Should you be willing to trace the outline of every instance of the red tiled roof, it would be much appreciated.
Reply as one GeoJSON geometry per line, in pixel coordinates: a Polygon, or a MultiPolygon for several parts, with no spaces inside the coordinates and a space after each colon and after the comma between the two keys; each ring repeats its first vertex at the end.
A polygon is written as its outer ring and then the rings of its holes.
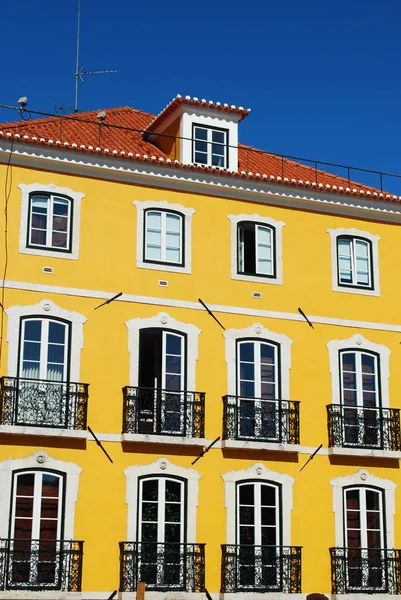
{"type": "Polygon", "coordinates": [[[370,187],[304,164],[239,143],[239,159],[238,172],[223,170],[197,165],[183,165],[177,160],[172,160],[153,144],[143,139],[143,133],[155,120],[154,115],[127,106],[106,110],[106,120],[101,122],[95,111],[8,123],[0,124],[0,137],[11,139],[29,144],[61,148],[68,150],[142,162],[158,163],[164,166],[189,170],[214,173],[224,176],[265,181],[298,187],[314,189],[401,203],[401,197],[370,187]]]}

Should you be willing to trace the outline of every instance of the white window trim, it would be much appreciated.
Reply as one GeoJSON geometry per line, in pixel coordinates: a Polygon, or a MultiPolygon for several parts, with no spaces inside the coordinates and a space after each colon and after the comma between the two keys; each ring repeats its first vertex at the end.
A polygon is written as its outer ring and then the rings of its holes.
{"type": "Polygon", "coordinates": [[[160,476],[179,477],[187,481],[187,543],[196,543],[196,515],[198,504],[199,481],[201,474],[194,469],[181,467],[172,463],[166,457],[161,457],[154,462],[144,465],[136,465],[129,467],[123,471],[126,478],[126,502],[128,506],[127,533],[127,541],[137,541],[138,494],[138,485],[139,477],[152,476],[156,477],[160,476]]]}
{"type": "Polygon", "coordinates": [[[212,168],[225,171],[238,172],[238,123],[242,116],[235,113],[229,113],[206,108],[184,105],[182,111],[180,126],[180,162],[183,164],[193,164],[192,156],[193,140],[193,125],[197,125],[220,129],[225,129],[227,132],[228,152],[225,169],[217,167],[212,168]]]}
{"type": "Polygon", "coordinates": [[[365,487],[375,487],[384,491],[384,502],[386,522],[386,529],[385,533],[388,548],[394,548],[394,525],[395,503],[395,488],[398,486],[393,482],[387,479],[383,479],[370,474],[367,470],[363,469],[352,475],[343,477],[337,477],[330,481],[333,491],[333,511],[335,515],[335,543],[336,547],[345,547],[344,532],[344,517],[343,502],[344,488],[352,486],[365,487]]]}
{"type": "Polygon", "coordinates": [[[159,202],[153,201],[134,201],[133,203],[137,209],[137,232],[136,263],[137,267],[147,269],[170,272],[191,274],[192,238],[192,217],[196,210],[182,205],[170,203],[164,200],[159,202]],[[184,266],[159,263],[144,262],[144,230],[145,210],[149,209],[171,211],[181,213],[183,217],[182,228],[184,239],[184,245],[182,248],[182,254],[184,262],[184,266]]]}
{"type": "Polygon", "coordinates": [[[379,270],[378,247],[378,243],[380,236],[353,228],[340,228],[336,229],[326,229],[331,238],[331,258],[332,280],[332,287],[333,291],[354,294],[380,296],[379,270]],[[341,236],[346,236],[363,238],[371,242],[371,263],[370,267],[373,275],[373,289],[367,289],[362,286],[358,287],[349,287],[338,284],[338,271],[337,248],[337,238],[341,236]]]}
{"type": "Polygon", "coordinates": [[[186,388],[190,391],[196,391],[196,362],[198,358],[198,338],[201,331],[196,326],[178,321],[171,317],[166,313],[160,313],[156,316],[143,319],[139,318],[135,318],[125,323],[128,329],[128,349],[130,356],[130,381],[129,386],[138,387],[139,361],[139,340],[140,330],[148,328],[170,329],[187,335],[186,362],[186,369],[187,375],[186,380],[186,388]]]}
{"type": "Polygon", "coordinates": [[[293,507],[292,494],[292,490],[294,479],[288,475],[272,471],[266,467],[261,463],[257,463],[245,470],[231,471],[222,475],[225,486],[226,527],[226,544],[236,544],[236,483],[248,480],[254,480],[266,482],[273,482],[282,486],[282,492],[281,496],[282,506],[282,542],[284,546],[291,546],[291,512],[293,507]]]}
{"type": "Polygon", "coordinates": [[[82,315],[76,312],[63,309],[49,300],[43,300],[36,304],[25,306],[14,306],[5,310],[8,318],[7,336],[8,348],[8,368],[7,373],[9,377],[18,377],[18,356],[20,333],[20,322],[22,317],[30,317],[63,319],[71,323],[70,367],[70,381],[80,382],[80,355],[83,345],[83,325],[87,319],[82,315]]]}
{"type": "Polygon", "coordinates": [[[64,521],[64,539],[69,540],[74,539],[74,526],[75,506],[78,495],[78,490],[79,476],[82,470],[79,466],[71,462],[67,462],[59,460],[47,455],[46,451],[40,450],[32,455],[24,458],[16,459],[10,459],[0,462],[0,516],[0,538],[8,538],[9,534],[9,518],[11,502],[12,480],[13,472],[22,469],[41,469],[47,471],[55,470],[65,474],[64,521]]]}
{"type": "Polygon", "coordinates": [[[369,341],[359,334],[357,334],[345,340],[333,340],[326,344],[329,352],[329,357],[330,369],[332,380],[332,404],[341,404],[340,376],[339,355],[340,351],[347,349],[358,352],[361,351],[373,352],[379,355],[380,368],[379,369],[380,377],[379,381],[381,398],[381,404],[383,408],[389,408],[389,378],[390,374],[389,367],[389,358],[391,351],[386,346],[374,343],[369,341]]]}
{"type": "Polygon", "coordinates": [[[261,216],[257,214],[245,214],[233,215],[231,214],[227,216],[231,223],[231,279],[253,282],[261,284],[273,284],[282,285],[283,281],[282,256],[282,229],[286,224],[281,221],[277,221],[271,218],[261,216]],[[260,225],[264,225],[275,229],[275,239],[274,256],[276,267],[276,276],[272,277],[260,275],[256,276],[241,274],[237,273],[238,257],[238,243],[237,236],[238,224],[243,221],[249,221],[260,225]]]}
{"type": "Polygon", "coordinates": [[[227,395],[236,396],[236,390],[237,367],[236,360],[236,345],[238,340],[250,338],[257,340],[270,341],[279,344],[280,348],[281,395],[284,400],[290,400],[290,391],[289,372],[291,368],[291,353],[290,353],[292,341],[289,337],[283,334],[277,334],[263,327],[261,324],[256,323],[244,329],[231,329],[224,332],[224,336],[226,341],[227,384],[227,395]]]}
{"type": "Polygon", "coordinates": [[[22,191],[19,248],[19,253],[50,257],[77,260],[79,254],[81,201],[86,195],[81,192],[77,192],[67,188],[60,187],[54,184],[45,184],[35,183],[30,185],[22,184],[17,185],[22,191]],[[35,248],[27,247],[27,241],[29,214],[29,201],[30,193],[42,193],[58,194],[69,197],[72,202],[72,222],[70,222],[71,232],[71,251],[55,251],[46,247],[40,248],[35,248]]]}

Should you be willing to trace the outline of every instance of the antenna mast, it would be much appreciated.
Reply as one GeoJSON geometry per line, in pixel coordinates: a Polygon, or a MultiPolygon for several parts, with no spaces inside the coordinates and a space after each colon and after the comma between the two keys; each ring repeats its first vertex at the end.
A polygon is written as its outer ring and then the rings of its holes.
{"type": "Polygon", "coordinates": [[[81,0],[78,0],[77,28],[76,58],[75,81],[75,90],[74,109],[74,113],[78,113],[78,98],[79,82],[84,82],[83,76],[90,74],[103,74],[116,73],[118,69],[106,70],[85,70],[84,67],[79,67],[80,36],[80,28],[81,6],[81,0]]]}

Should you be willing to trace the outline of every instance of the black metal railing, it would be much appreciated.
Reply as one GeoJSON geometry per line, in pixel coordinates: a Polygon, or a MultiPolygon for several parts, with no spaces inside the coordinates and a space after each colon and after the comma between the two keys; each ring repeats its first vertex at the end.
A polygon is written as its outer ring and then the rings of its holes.
{"type": "Polygon", "coordinates": [[[83,541],[43,540],[17,539],[0,539],[0,590],[44,590],[48,589],[69,592],[81,592],[83,550],[83,541]]]}
{"type": "Polygon", "coordinates": [[[335,447],[360,448],[401,451],[400,419],[400,413],[399,409],[361,407],[340,405],[327,405],[329,447],[335,447]]]}
{"type": "Polygon", "coordinates": [[[396,595],[401,594],[401,550],[397,549],[387,550],[383,549],[345,548],[330,548],[331,561],[332,589],[332,594],[345,594],[358,592],[365,593],[385,593],[396,595]]]}
{"type": "Polygon", "coordinates": [[[10,377],[1,377],[0,382],[0,425],[16,425],[64,428],[74,430],[85,430],[87,422],[88,384],[84,383],[68,382],[10,377]]]}
{"type": "Polygon", "coordinates": [[[123,419],[122,432],[139,434],[179,436],[193,438],[204,438],[205,401],[205,394],[201,392],[181,391],[173,391],[169,390],[127,386],[123,388],[123,419]]]}
{"type": "Polygon", "coordinates": [[[298,444],[300,432],[299,415],[299,401],[275,400],[260,398],[249,398],[225,395],[223,399],[224,410],[223,421],[223,440],[245,440],[294,444],[298,444]]]}
{"type": "Polygon", "coordinates": [[[244,592],[268,592],[301,593],[301,547],[289,546],[264,546],[242,545],[222,545],[221,589],[221,593],[244,592]]]}
{"type": "Polygon", "coordinates": [[[148,589],[165,591],[172,590],[179,590],[189,592],[203,592],[205,588],[205,544],[120,542],[120,592],[135,592],[138,581],[145,582],[148,589]]]}

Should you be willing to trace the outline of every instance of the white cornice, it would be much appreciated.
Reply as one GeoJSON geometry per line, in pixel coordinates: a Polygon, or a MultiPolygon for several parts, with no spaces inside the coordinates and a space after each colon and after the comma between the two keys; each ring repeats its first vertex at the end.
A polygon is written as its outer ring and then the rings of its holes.
{"type": "MultiPolygon", "coordinates": [[[[141,185],[179,190],[264,204],[358,217],[368,220],[375,220],[401,223],[401,204],[384,200],[380,201],[362,197],[274,183],[268,181],[250,179],[245,176],[241,178],[222,173],[211,173],[177,167],[165,166],[156,159],[150,163],[118,158],[114,155],[110,157],[43,146],[32,146],[18,142],[13,145],[13,155],[11,164],[30,168],[117,181],[134,183],[141,185]]],[[[0,163],[8,163],[11,141],[0,138],[0,163]]]]}

